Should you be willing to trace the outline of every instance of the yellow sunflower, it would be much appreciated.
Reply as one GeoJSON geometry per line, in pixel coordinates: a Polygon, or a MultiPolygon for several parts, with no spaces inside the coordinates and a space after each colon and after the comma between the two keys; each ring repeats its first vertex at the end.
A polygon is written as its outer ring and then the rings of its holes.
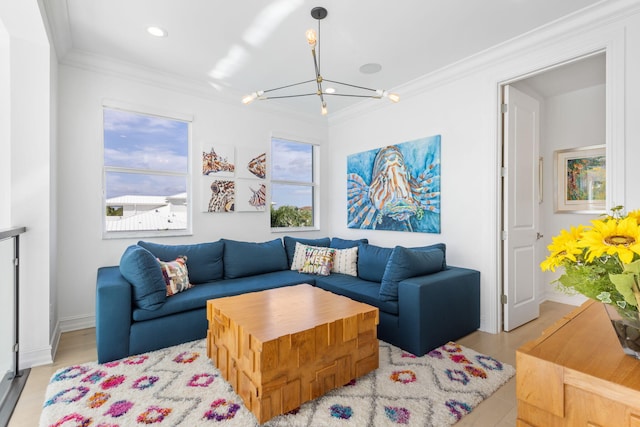
{"type": "Polygon", "coordinates": [[[596,220],[592,221],[592,227],[586,230],[579,242],[578,246],[587,248],[587,261],[591,262],[597,257],[607,254],[612,256],[616,255],[623,263],[628,264],[633,261],[635,254],[640,255],[640,228],[637,221],[634,217],[627,217],[620,220],[596,220]]]}
{"type": "Polygon", "coordinates": [[[627,217],[633,218],[637,221],[636,222],[640,224],[640,209],[639,209],[628,213],[627,217]]]}
{"type": "Polygon", "coordinates": [[[544,271],[550,270],[554,272],[556,267],[562,266],[564,261],[567,259],[577,263],[576,255],[581,254],[583,250],[578,244],[585,228],[582,224],[577,227],[571,226],[569,231],[565,230],[561,230],[560,234],[552,238],[552,243],[547,248],[551,254],[540,264],[541,269],[544,271]]]}

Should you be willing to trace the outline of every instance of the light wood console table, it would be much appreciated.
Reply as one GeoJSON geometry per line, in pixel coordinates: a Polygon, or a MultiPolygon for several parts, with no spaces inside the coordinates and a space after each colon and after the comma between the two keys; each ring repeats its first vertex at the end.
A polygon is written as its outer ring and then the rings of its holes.
{"type": "Polygon", "coordinates": [[[541,337],[520,347],[516,354],[516,379],[518,411],[517,427],[534,426],[545,427],[568,426],[610,427],[640,427],[640,360],[624,354],[602,303],[590,300],[563,318],[545,331],[541,337]]]}

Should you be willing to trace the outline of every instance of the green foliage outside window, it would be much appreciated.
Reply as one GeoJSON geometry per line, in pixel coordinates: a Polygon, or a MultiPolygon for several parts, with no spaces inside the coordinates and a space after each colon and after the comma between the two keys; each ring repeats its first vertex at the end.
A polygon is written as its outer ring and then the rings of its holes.
{"type": "Polygon", "coordinates": [[[271,227],[308,227],[313,226],[313,217],[311,208],[297,208],[299,207],[285,205],[275,209],[272,204],[270,211],[271,217],[271,227]]]}

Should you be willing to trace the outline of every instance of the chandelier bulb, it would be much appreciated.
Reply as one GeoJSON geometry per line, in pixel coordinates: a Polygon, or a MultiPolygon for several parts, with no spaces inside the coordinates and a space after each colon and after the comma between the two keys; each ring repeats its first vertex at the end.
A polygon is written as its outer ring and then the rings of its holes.
{"type": "Polygon", "coordinates": [[[311,29],[308,29],[305,34],[307,39],[307,41],[312,48],[316,46],[317,38],[317,36],[315,30],[311,29]]]}
{"type": "Polygon", "coordinates": [[[328,109],[327,111],[326,103],[324,103],[322,104],[321,113],[324,117],[325,116],[328,114],[328,109]]]}
{"type": "Polygon", "coordinates": [[[387,95],[388,99],[394,103],[396,103],[400,101],[400,97],[398,94],[394,93],[388,93],[387,95]]]}
{"type": "Polygon", "coordinates": [[[242,99],[242,103],[246,105],[250,104],[255,100],[261,97],[264,93],[265,92],[261,90],[261,91],[254,92],[248,95],[245,95],[242,99]]]}

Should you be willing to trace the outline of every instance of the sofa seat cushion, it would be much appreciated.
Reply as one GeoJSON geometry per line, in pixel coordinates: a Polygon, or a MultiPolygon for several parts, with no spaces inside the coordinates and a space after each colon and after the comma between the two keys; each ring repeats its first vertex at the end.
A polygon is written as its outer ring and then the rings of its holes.
{"type": "Polygon", "coordinates": [[[260,274],[284,270],[288,268],[287,256],[281,239],[278,238],[273,240],[259,243],[238,241],[233,240],[223,239],[224,243],[224,278],[229,279],[252,276],[260,274]]]}
{"type": "Polygon", "coordinates": [[[126,249],[121,257],[119,268],[121,275],[131,284],[133,297],[136,307],[145,311],[152,310],[156,310],[162,306],[166,299],[166,283],[159,263],[152,253],[140,246],[136,245],[131,245],[126,249]]]}
{"type": "Polygon", "coordinates": [[[328,276],[317,276],[314,284],[318,287],[334,293],[345,296],[354,300],[374,306],[387,313],[397,315],[399,312],[398,301],[384,301],[379,298],[380,283],[363,280],[359,278],[343,274],[336,273],[328,276]]]}
{"type": "Polygon", "coordinates": [[[133,314],[133,321],[139,321],[148,320],[186,311],[206,307],[206,301],[210,299],[236,295],[304,283],[314,284],[314,276],[305,275],[291,270],[285,270],[248,277],[224,280],[197,285],[190,289],[172,296],[168,298],[162,307],[154,311],[134,309],[133,314]]]}
{"type": "Polygon", "coordinates": [[[181,256],[187,256],[187,267],[191,283],[196,284],[209,282],[223,278],[223,260],[224,242],[220,241],[212,242],[178,245],[168,245],[151,242],[139,241],[138,245],[146,249],[162,261],[172,261],[181,256]]]}

